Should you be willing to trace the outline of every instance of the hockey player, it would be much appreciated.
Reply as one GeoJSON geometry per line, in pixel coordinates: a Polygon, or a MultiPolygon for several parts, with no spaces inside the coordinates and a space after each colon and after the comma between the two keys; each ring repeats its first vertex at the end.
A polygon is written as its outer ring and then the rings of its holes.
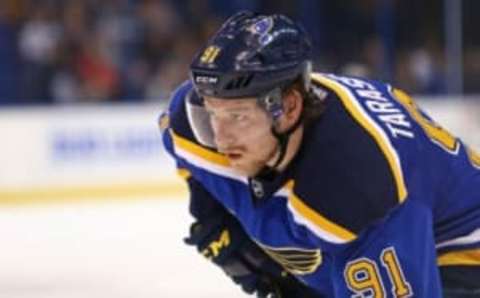
{"type": "Polygon", "coordinates": [[[191,65],[191,78],[174,92],[168,110],[161,118],[164,145],[176,161],[180,175],[187,180],[190,192],[190,211],[196,219],[185,241],[219,266],[247,292],[263,297],[426,297],[480,297],[480,157],[470,148],[438,125],[422,111],[406,93],[387,84],[365,79],[311,72],[311,45],[304,30],[285,16],[241,12],[230,18],[197,54],[191,65]]]}

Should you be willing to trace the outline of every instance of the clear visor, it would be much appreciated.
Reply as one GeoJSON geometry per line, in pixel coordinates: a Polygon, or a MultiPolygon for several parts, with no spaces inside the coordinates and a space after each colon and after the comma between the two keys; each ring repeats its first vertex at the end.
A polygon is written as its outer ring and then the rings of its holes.
{"type": "MultiPolygon", "coordinates": [[[[216,148],[215,138],[213,129],[211,123],[210,115],[206,109],[202,98],[193,90],[191,90],[185,102],[188,120],[191,128],[196,139],[199,143],[207,147],[216,148]]],[[[260,105],[268,114],[274,122],[283,114],[281,88],[274,88],[273,90],[257,98],[257,101],[260,105]]]]}
{"type": "Polygon", "coordinates": [[[208,147],[212,148],[216,148],[214,137],[214,133],[211,124],[210,117],[203,103],[203,100],[192,90],[187,97],[187,100],[185,101],[188,120],[191,128],[197,141],[201,144],[208,147]]]}

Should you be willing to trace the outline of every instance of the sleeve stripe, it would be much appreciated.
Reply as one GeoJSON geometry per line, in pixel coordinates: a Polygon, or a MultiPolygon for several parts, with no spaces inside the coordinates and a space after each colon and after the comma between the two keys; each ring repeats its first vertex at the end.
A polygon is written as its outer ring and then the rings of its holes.
{"type": "Polygon", "coordinates": [[[479,242],[480,242],[480,228],[477,228],[477,229],[470,233],[470,234],[459,237],[452,239],[436,244],[436,248],[438,249],[451,246],[462,245],[466,245],[473,244],[479,242]]]}
{"type": "Polygon", "coordinates": [[[330,242],[337,243],[344,243],[357,239],[356,235],[347,229],[331,221],[304,203],[293,191],[293,186],[294,182],[290,181],[286,186],[289,190],[288,203],[289,208],[293,215],[295,220],[299,223],[305,225],[319,237],[330,242]]]}
{"type": "Polygon", "coordinates": [[[176,148],[180,148],[195,155],[207,160],[211,162],[219,165],[228,167],[229,163],[228,159],[224,156],[220,154],[213,151],[207,149],[193,142],[178,135],[171,129],[169,130],[176,148]]]}
{"type": "Polygon", "coordinates": [[[468,146],[467,147],[467,151],[468,155],[470,158],[471,162],[475,168],[480,169],[480,154],[478,153],[474,150],[468,146]]]}
{"type": "Polygon", "coordinates": [[[188,180],[191,176],[191,172],[188,170],[184,168],[178,168],[177,170],[177,174],[182,178],[186,180],[188,180]]]}
{"type": "Polygon", "coordinates": [[[394,177],[397,188],[398,200],[400,203],[404,201],[407,196],[407,192],[403,175],[398,155],[382,129],[372,120],[348,89],[344,87],[340,84],[321,75],[313,74],[312,79],[324,85],[336,93],[348,111],[353,117],[373,138],[380,148],[387,160],[394,177]]]}
{"type": "Polygon", "coordinates": [[[437,259],[437,264],[440,266],[458,265],[473,266],[480,266],[480,249],[472,249],[470,250],[454,251],[441,255],[437,259]]]}
{"type": "Polygon", "coordinates": [[[247,178],[240,175],[230,168],[228,160],[225,156],[205,148],[189,140],[178,135],[171,129],[169,131],[173,141],[175,154],[179,157],[187,160],[190,164],[203,169],[220,176],[230,178],[247,184],[247,178]]]}

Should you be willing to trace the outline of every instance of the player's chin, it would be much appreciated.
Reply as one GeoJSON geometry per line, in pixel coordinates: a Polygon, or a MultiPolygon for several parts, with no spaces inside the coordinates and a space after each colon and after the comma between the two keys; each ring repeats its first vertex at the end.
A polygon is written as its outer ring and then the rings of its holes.
{"type": "Polygon", "coordinates": [[[258,163],[244,160],[238,160],[234,161],[231,161],[231,166],[234,171],[243,176],[252,177],[259,173],[262,168],[258,163]]]}

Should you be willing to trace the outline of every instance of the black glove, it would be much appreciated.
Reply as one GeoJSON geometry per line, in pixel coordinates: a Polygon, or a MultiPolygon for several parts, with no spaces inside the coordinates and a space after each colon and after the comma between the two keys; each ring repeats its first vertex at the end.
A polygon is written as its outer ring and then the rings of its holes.
{"type": "Polygon", "coordinates": [[[287,273],[275,262],[254,242],[250,239],[236,219],[231,215],[227,213],[215,213],[216,217],[211,216],[206,220],[192,224],[189,237],[184,240],[187,244],[196,246],[199,252],[221,268],[236,284],[240,285],[245,292],[251,294],[256,293],[257,297],[274,298],[315,298],[322,297],[298,281],[291,275],[287,273]]]}
{"type": "Polygon", "coordinates": [[[267,280],[262,277],[258,269],[265,260],[259,253],[262,253],[256,244],[250,240],[236,219],[227,214],[220,214],[216,213],[217,218],[210,218],[209,220],[192,224],[189,237],[184,240],[187,244],[196,246],[199,252],[221,268],[233,281],[241,286],[244,291],[250,294],[257,292],[271,292],[270,286],[267,280]]]}

